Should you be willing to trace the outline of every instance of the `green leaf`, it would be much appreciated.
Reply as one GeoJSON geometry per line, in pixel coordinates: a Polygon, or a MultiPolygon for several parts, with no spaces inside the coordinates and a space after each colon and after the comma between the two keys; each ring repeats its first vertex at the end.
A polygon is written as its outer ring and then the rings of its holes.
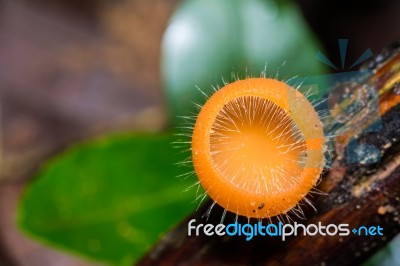
{"type": "Polygon", "coordinates": [[[193,102],[202,103],[204,99],[201,93],[196,90],[195,86],[199,86],[202,90],[210,92],[211,85],[221,84],[222,76],[228,81],[233,81],[232,72],[243,78],[247,73],[259,76],[267,63],[266,75],[274,77],[278,71],[280,80],[296,76],[319,75],[324,73],[325,68],[314,58],[321,48],[308,28],[297,6],[289,1],[257,0],[188,0],[182,2],[173,16],[164,37],[162,48],[162,69],[168,105],[175,123],[179,122],[176,116],[188,115],[195,111],[193,102]]]}
{"type": "Polygon", "coordinates": [[[399,253],[400,249],[400,235],[397,235],[397,236],[377,252],[370,258],[365,262],[361,265],[364,266],[374,266],[395,265],[399,265],[400,261],[400,257],[399,253]]]}
{"type": "Polygon", "coordinates": [[[176,176],[191,169],[181,169],[175,164],[186,157],[171,146],[174,137],[167,135],[148,135],[142,134],[131,136],[114,136],[79,145],[69,150],[51,161],[36,177],[32,183],[27,187],[20,204],[18,221],[21,228],[29,234],[49,244],[64,248],[91,258],[119,265],[130,265],[147,251],[151,245],[165,232],[193,210],[194,194],[183,190],[194,183],[194,180],[184,180],[176,176]]]}

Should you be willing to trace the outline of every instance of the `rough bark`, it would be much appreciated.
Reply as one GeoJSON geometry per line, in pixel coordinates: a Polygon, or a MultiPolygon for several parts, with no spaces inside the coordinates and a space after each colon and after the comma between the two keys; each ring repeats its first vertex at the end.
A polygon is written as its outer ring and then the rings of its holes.
{"type": "MultiPolygon", "coordinates": [[[[163,237],[155,246],[138,264],[142,265],[355,265],[363,262],[392,239],[400,230],[400,104],[400,54],[399,43],[396,43],[363,66],[373,68],[371,75],[364,80],[360,86],[374,84],[379,97],[379,107],[376,111],[380,116],[368,115],[361,119],[355,116],[340,127],[330,127],[330,132],[334,134],[340,132],[341,137],[335,138],[332,167],[324,175],[317,188],[325,193],[311,199],[318,211],[316,213],[310,206],[304,206],[305,219],[293,219],[304,224],[335,224],[346,223],[350,225],[350,229],[361,226],[380,226],[384,228],[384,236],[359,236],[352,233],[348,236],[303,236],[291,237],[284,241],[277,237],[256,237],[249,242],[242,237],[195,236],[189,237],[187,230],[188,221],[195,218],[198,223],[220,223],[224,210],[215,204],[207,221],[204,215],[213,202],[208,202],[163,237]],[[379,161],[374,163],[349,163],[347,151],[353,149],[349,144],[353,142],[372,145],[379,151],[378,156],[379,161]],[[377,123],[380,125],[379,130],[366,130],[377,123]]],[[[236,216],[228,213],[223,220],[225,224],[233,222],[236,216]]],[[[245,218],[239,217],[239,221],[248,222],[245,218]]]]}

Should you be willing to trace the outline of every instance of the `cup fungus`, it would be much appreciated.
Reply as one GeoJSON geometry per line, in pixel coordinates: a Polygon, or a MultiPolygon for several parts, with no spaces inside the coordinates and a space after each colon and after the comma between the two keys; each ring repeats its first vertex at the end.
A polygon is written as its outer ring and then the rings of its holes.
{"type": "Polygon", "coordinates": [[[264,78],[246,78],[226,85],[212,95],[202,108],[198,116],[193,130],[191,147],[194,169],[199,179],[206,192],[215,202],[229,211],[243,216],[257,218],[266,218],[288,213],[292,209],[307,195],[317,182],[324,167],[325,162],[324,151],[325,151],[323,126],[317,113],[312,105],[305,96],[285,83],[277,80],[264,78]]]}

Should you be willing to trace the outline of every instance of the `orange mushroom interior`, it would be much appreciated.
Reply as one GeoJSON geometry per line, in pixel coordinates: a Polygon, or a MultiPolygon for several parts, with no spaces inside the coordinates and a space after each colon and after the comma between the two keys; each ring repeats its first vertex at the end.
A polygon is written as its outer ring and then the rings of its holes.
{"type": "Polygon", "coordinates": [[[226,103],[218,114],[212,126],[210,136],[210,151],[212,160],[220,176],[238,188],[245,191],[258,194],[275,193],[297,185],[305,159],[307,146],[302,134],[287,112],[270,100],[254,96],[243,96],[226,103]]]}

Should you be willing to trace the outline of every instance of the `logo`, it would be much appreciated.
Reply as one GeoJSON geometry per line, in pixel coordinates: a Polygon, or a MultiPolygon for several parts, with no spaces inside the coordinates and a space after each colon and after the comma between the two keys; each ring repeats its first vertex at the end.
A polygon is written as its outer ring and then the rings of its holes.
{"type": "Polygon", "coordinates": [[[254,224],[246,223],[248,224],[242,224],[237,222],[226,225],[222,224],[212,225],[214,224],[202,224],[202,223],[195,225],[197,219],[191,219],[188,224],[188,236],[198,236],[201,234],[208,236],[218,235],[219,236],[225,236],[223,235],[245,237],[246,241],[251,241],[255,236],[268,237],[280,237],[282,241],[285,241],[287,237],[300,235],[307,236],[314,236],[318,235],[323,236],[348,236],[352,233],[358,236],[383,236],[383,228],[380,226],[368,226],[370,227],[362,226],[350,230],[349,224],[338,224],[340,225],[332,224],[324,225],[320,222],[317,224],[310,224],[306,225],[295,222],[294,224],[284,224],[280,222],[277,224],[271,223],[267,225],[263,225],[261,221],[254,224]]]}
{"type": "Polygon", "coordinates": [[[358,59],[347,67],[346,59],[348,43],[348,39],[339,39],[338,42],[341,62],[341,66],[337,66],[322,53],[318,52],[316,55],[316,59],[336,71],[336,73],[315,76],[299,77],[288,81],[289,85],[300,87],[300,90],[311,93],[312,100],[319,102],[317,111],[321,112],[323,117],[327,118],[325,132],[333,132],[335,134],[327,137],[332,141],[337,138],[351,136],[345,152],[347,163],[352,164],[364,164],[379,163],[381,159],[381,154],[379,149],[371,143],[366,143],[364,138],[366,134],[376,134],[382,130],[379,102],[377,87],[373,78],[374,74],[373,69],[366,67],[359,70],[354,70],[354,68],[359,66],[372,56],[372,51],[368,49],[360,55],[358,59]]]}

